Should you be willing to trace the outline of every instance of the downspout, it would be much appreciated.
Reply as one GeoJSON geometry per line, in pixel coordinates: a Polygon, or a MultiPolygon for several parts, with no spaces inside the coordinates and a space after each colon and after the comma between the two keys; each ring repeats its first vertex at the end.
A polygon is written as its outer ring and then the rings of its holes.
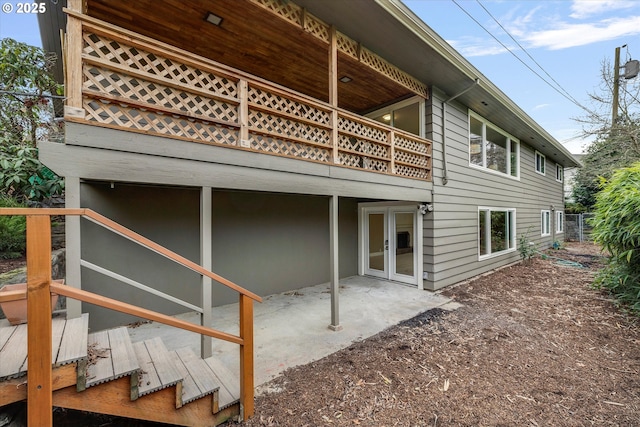
{"type": "Polygon", "coordinates": [[[446,123],[446,107],[448,103],[469,91],[470,90],[480,83],[480,79],[476,78],[472,84],[469,87],[454,95],[442,102],[442,143],[443,147],[442,150],[443,170],[442,181],[443,185],[447,185],[448,181],[447,151],[446,123]]]}

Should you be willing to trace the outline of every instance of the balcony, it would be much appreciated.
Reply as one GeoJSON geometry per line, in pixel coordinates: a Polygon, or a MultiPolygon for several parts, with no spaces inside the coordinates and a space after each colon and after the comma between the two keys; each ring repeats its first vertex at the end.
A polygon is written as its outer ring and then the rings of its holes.
{"type": "Polygon", "coordinates": [[[67,74],[67,105],[65,116],[67,121],[241,150],[426,181],[431,181],[431,141],[358,115],[175,47],[79,13],[69,12],[69,27],[65,51],[67,74]]]}

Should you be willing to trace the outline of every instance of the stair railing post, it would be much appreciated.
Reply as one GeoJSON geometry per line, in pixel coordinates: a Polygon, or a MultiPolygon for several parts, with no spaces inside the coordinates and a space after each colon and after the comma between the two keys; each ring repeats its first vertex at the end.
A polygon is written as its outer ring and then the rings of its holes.
{"type": "Polygon", "coordinates": [[[245,421],[254,414],[254,354],[253,331],[253,303],[252,299],[240,293],[239,307],[240,313],[240,336],[243,340],[243,344],[240,345],[240,394],[241,416],[245,421]]]}
{"type": "Polygon", "coordinates": [[[51,367],[52,335],[50,284],[52,279],[51,272],[51,224],[49,215],[27,215],[26,219],[27,229],[26,239],[27,253],[27,306],[28,328],[27,347],[28,361],[27,384],[27,419],[29,427],[52,426],[53,419],[52,410],[52,372],[51,367]]]}

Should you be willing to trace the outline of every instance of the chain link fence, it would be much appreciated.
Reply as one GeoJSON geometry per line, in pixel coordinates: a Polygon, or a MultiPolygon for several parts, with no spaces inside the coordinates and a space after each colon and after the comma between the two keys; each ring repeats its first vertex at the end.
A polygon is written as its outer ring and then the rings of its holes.
{"type": "Polygon", "coordinates": [[[584,213],[580,214],[565,214],[565,241],[575,241],[579,242],[590,241],[592,240],[591,235],[592,227],[589,220],[595,215],[592,213],[584,213]]]}

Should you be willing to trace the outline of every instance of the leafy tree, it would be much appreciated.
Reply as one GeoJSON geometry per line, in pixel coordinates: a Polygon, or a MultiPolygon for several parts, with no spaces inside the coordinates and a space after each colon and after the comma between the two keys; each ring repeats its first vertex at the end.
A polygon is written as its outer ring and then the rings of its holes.
{"type": "Polygon", "coordinates": [[[0,40],[0,191],[20,200],[37,200],[61,193],[63,189],[63,181],[39,161],[37,155],[37,141],[48,138],[55,131],[59,130],[53,116],[52,97],[62,93],[62,88],[55,80],[52,74],[53,58],[41,49],[7,38],[0,40]]]}
{"type": "Polygon", "coordinates": [[[587,209],[591,209],[595,203],[595,195],[600,189],[600,176],[608,180],[616,169],[629,166],[636,161],[640,160],[640,78],[628,80],[621,79],[618,114],[618,119],[612,124],[612,114],[613,88],[614,77],[611,66],[603,62],[601,73],[601,85],[599,93],[589,94],[593,107],[586,116],[576,120],[583,124],[584,137],[595,137],[595,141],[588,147],[586,155],[582,160],[585,167],[577,171],[574,183],[573,195],[576,203],[583,205],[587,209]]]}
{"type": "Polygon", "coordinates": [[[600,272],[596,279],[596,284],[611,291],[619,301],[629,305],[633,311],[640,313],[640,161],[630,167],[620,169],[614,172],[610,181],[602,181],[602,188],[596,197],[595,214],[592,220],[593,230],[592,235],[595,242],[601,245],[611,253],[607,267],[600,272]]]}

